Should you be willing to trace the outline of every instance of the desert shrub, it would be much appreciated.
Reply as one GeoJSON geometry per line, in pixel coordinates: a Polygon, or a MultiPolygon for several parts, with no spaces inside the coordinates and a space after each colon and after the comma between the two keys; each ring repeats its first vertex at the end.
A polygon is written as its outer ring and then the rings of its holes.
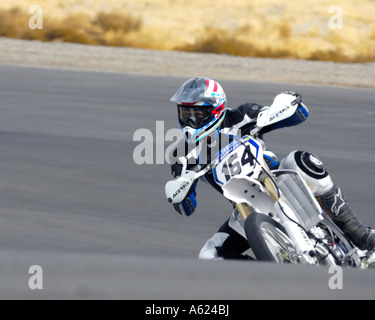
{"type": "Polygon", "coordinates": [[[192,37],[188,40],[179,35],[178,41],[173,39],[171,29],[162,28],[152,25],[143,26],[143,20],[128,13],[120,11],[112,12],[98,12],[91,16],[84,13],[80,14],[68,15],[60,19],[54,19],[46,14],[43,18],[43,30],[31,30],[28,25],[30,15],[27,9],[12,8],[7,10],[0,9],[0,36],[6,37],[32,40],[70,42],[114,46],[127,46],[147,49],[168,50],[175,50],[235,55],[240,56],[305,59],[338,62],[375,62],[375,27],[369,26],[366,31],[355,29],[349,29],[345,33],[331,30],[328,34],[320,31],[319,25],[313,25],[303,28],[296,28],[292,20],[284,18],[260,18],[228,29],[211,27],[206,27],[196,38],[192,37]]]}
{"type": "Polygon", "coordinates": [[[97,14],[94,23],[98,24],[104,31],[108,31],[112,30],[116,31],[126,33],[134,31],[138,31],[142,25],[141,19],[132,16],[128,14],[124,14],[116,12],[106,13],[102,12],[97,14]]]}
{"type": "Polygon", "coordinates": [[[29,29],[28,24],[29,16],[18,8],[14,8],[9,10],[0,10],[0,36],[12,38],[22,38],[26,36],[29,29]]]}
{"type": "Polygon", "coordinates": [[[43,29],[39,29],[31,30],[28,25],[30,17],[28,13],[17,8],[9,10],[0,10],[0,36],[14,38],[33,40],[70,42],[88,44],[123,46],[127,46],[126,34],[138,30],[142,26],[142,21],[127,14],[117,13],[98,13],[94,19],[90,19],[88,15],[84,14],[80,14],[69,16],[61,20],[54,20],[44,16],[43,23],[43,29]]]}
{"type": "Polygon", "coordinates": [[[241,56],[254,56],[256,51],[253,45],[245,42],[236,38],[236,36],[227,32],[223,30],[206,29],[204,36],[200,37],[195,43],[177,47],[177,50],[195,52],[215,53],[220,54],[225,54],[241,56]]]}
{"type": "Polygon", "coordinates": [[[339,49],[335,49],[333,50],[329,50],[325,51],[321,50],[317,50],[309,55],[308,60],[314,60],[332,62],[357,63],[374,62],[375,62],[375,52],[373,51],[366,54],[358,54],[353,56],[349,56],[345,54],[340,50],[339,49]]]}
{"type": "Polygon", "coordinates": [[[290,57],[291,55],[290,51],[284,48],[277,48],[256,46],[256,45],[245,41],[238,38],[235,33],[229,33],[223,30],[218,30],[208,29],[203,37],[199,38],[195,43],[178,47],[177,50],[195,52],[200,52],[235,55],[237,56],[266,57],[281,58],[290,57]]]}

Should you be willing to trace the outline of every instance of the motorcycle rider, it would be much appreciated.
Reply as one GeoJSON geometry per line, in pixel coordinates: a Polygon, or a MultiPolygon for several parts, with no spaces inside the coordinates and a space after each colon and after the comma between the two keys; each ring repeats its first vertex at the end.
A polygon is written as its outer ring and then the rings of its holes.
{"type": "MultiPolygon", "coordinates": [[[[248,135],[256,127],[257,115],[268,107],[253,103],[246,103],[241,105],[236,109],[228,109],[227,100],[221,85],[215,80],[210,78],[197,77],[189,80],[182,85],[171,99],[177,106],[179,123],[184,139],[182,148],[178,146],[171,155],[171,159],[177,159],[171,166],[173,178],[180,177],[184,164],[188,170],[198,169],[214,160],[211,156],[216,154],[213,149],[219,151],[225,146],[223,136],[230,137],[227,142],[236,137],[248,135]],[[205,158],[201,156],[205,149],[205,158]]],[[[294,151],[280,162],[272,152],[265,151],[265,161],[271,169],[280,168],[297,170],[304,178],[322,207],[355,245],[362,250],[375,251],[375,232],[370,228],[362,223],[349,205],[340,188],[334,184],[324,165],[315,155],[306,151],[294,151]]],[[[230,226],[232,219],[228,219],[219,229],[217,233],[207,241],[199,254],[199,259],[247,259],[243,254],[249,247],[247,240],[230,226]]],[[[303,103],[300,95],[291,91],[287,91],[280,94],[295,96],[295,101],[298,105],[296,112],[290,117],[274,124],[264,127],[258,133],[260,139],[264,142],[262,138],[264,134],[277,129],[298,125],[308,119],[309,111],[303,103]]],[[[197,180],[183,202],[173,205],[177,212],[185,216],[193,214],[197,206],[196,193],[197,180]]],[[[215,183],[212,172],[208,171],[202,178],[222,194],[221,188],[215,183]]],[[[238,213],[235,209],[232,214],[233,219],[238,213]]]]}

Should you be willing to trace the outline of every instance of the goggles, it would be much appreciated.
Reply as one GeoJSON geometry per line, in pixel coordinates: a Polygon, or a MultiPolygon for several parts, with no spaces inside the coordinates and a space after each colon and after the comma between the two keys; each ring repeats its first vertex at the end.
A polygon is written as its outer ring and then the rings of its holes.
{"type": "Polygon", "coordinates": [[[214,115],[212,112],[215,108],[212,106],[194,106],[178,105],[178,113],[180,124],[184,127],[188,125],[193,128],[197,129],[207,124],[214,119],[214,115]]]}

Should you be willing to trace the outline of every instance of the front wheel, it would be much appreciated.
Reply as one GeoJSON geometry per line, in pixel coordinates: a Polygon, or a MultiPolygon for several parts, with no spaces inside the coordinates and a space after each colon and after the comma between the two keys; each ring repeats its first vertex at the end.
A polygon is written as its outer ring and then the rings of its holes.
{"type": "Polygon", "coordinates": [[[249,215],[245,222],[245,231],[249,245],[252,249],[257,260],[262,261],[268,261],[280,263],[299,263],[298,258],[292,241],[288,236],[285,228],[270,217],[266,215],[258,213],[254,213],[249,215]]]}

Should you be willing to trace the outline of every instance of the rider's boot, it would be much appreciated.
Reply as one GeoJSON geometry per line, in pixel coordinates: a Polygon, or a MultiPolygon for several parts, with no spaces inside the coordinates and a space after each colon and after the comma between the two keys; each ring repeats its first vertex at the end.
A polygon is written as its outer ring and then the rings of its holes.
{"type": "Polygon", "coordinates": [[[321,196],[317,197],[320,204],[333,220],[342,230],[345,234],[359,249],[373,251],[375,250],[375,231],[363,224],[352,210],[347,201],[342,194],[341,190],[338,186],[334,186],[332,189],[321,196]]]}

